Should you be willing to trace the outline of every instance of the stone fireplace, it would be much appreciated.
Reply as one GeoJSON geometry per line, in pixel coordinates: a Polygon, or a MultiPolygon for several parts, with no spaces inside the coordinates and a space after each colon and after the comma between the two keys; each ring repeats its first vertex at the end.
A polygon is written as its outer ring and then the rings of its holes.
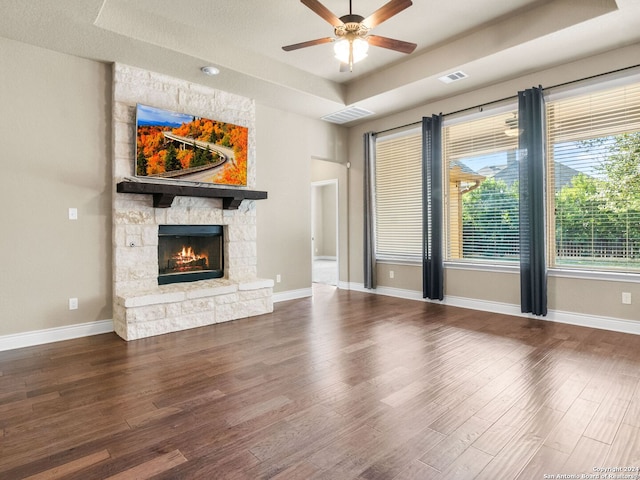
{"type": "MultiPolygon", "coordinates": [[[[222,198],[176,196],[168,208],[155,208],[153,195],[122,193],[116,190],[116,185],[124,181],[145,182],[133,177],[135,150],[135,104],[141,103],[179,112],[184,112],[249,127],[247,188],[255,188],[255,108],[252,100],[180,80],[116,63],[114,67],[113,116],[114,145],[113,180],[113,265],[114,329],[125,341],[273,312],[272,292],[273,280],[257,278],[257,241],[255,200],[241,200],[231,208],[222,198]],[[199,233],[213,226],[221,233],[206,233],[204,237],[217,237],[218,244],[205,247],[206,252],[197,252],[206,242],[199,233]],[[182,245],[175,237],[191,237],[198,245],[182,245]],[[185,274],[191,274],[188,282],[169,282],[185,274]],[[214,253],[219,252],[220,260],[212,261],[214,253]],[[164,245],[165,241],[176,240],[171,246],[164,245]]],[[[165,180],[166,184],[185,185],[169,180],[165,180]]]]}

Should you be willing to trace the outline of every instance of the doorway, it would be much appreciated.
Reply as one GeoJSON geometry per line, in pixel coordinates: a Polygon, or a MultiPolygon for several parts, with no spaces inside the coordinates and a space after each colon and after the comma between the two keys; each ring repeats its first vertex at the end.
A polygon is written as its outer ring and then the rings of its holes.
{"type": "Polygon", "coordinates": [[[312,275],[312,282],[329,285],[337,286],[338,280],[338,179],[321,181],[311,183],[311,213],[312,223],[311,227],[312,275]]]}

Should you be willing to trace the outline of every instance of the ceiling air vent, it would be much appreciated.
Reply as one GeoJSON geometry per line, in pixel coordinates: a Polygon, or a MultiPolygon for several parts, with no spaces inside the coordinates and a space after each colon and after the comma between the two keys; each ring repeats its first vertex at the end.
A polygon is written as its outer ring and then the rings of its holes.
{"type": "Polygon", "coordinates": [[[322,117],[320,119],[330,122],[338,124],[343,124],[366,117],[374,114],[374,112],[358,107],[351,107],[322,117]]]}
{"type": "Polygon", "coordinates": [[[438,79],[444,83],[451,83],[468,77],[469,76],[465,73],[461,71],[457,71],[450,73],[441,77],[438,79]]]}

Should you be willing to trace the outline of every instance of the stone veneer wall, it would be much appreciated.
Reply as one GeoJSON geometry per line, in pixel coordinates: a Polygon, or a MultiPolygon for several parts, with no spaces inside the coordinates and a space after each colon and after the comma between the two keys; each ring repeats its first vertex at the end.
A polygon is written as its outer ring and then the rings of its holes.
{"type": "Polygon", "coordinates": [[[266,313],[273,311],[272,295],[273,281],[257,279],[256,216],[255,201],[244,200],[238,210],[223,210],[221,199],[176,197],[171,208],[154,208],[151,195],[122,194],[115,191],[116,184],[125,178],[133,180],[135,157],[135,107],[138,103],[249,127],[249,139],[247,188],[255,188],[255,106],[252,100],[166,76],[119,64],[114,64],[113,107],[114,156],[113,163],[113,311],[115,332],[126,340],[130,340],[266,313]],[[208,224],[224,226],[225,278],[159,286],[157,282],[158,228],[159,224],[208,224]]]}

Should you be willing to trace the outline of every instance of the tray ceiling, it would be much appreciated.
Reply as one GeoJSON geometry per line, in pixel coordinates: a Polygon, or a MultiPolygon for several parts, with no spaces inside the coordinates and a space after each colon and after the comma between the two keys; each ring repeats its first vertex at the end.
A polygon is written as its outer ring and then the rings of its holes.
{"type": "MultiPolygon", "coordinates": [[[[371,46],[367,58],[354,66],[353,72],[339,72],[338,61],[333,58],[332,44],[325,44],[285,53],[280,46],[332,35],[332,26],[297,0],[226,1],[218,0],[38,0],[3,0],[0,21],[0,36],[91,59],[128,64],[254,98],[258,102],[318,118],[353,105],[382,115],[542,69],[640,42],[640,0],[446,0],[414,0],[413,5],[375,28],[375,34],[417,43],[414,54],[407,55],[371,46]],[[457,70],[463,71],[469,78],[448,85],[437,78],[457,70]],[[199,71],[203,65],[215,65],[222,71],[217,77],[206,77],[199,71]]],[[[353,0],[353,12],[366,16],[384,4],[385,0],[353,0]]],[[[348,13],[348,0],[321,0],[324,5],[338,16],[348,13]]]]}

